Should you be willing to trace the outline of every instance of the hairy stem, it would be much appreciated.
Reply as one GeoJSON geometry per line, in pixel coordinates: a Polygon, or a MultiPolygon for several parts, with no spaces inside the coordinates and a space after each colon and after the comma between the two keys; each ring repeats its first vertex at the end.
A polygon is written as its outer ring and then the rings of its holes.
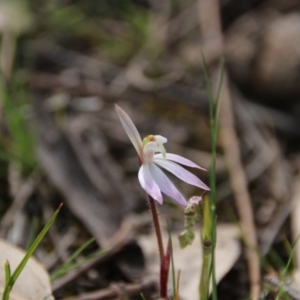
{"type": "Polygon", "coordinates": [[[164,250],[161,232],[158,215],[156,205],[152,197],[148,195],[148,199],[152,216],[153,222],[154,227],[157,239],[158,247],[159,248],[160,262],[162,264],[164,260],[164,250]]]}

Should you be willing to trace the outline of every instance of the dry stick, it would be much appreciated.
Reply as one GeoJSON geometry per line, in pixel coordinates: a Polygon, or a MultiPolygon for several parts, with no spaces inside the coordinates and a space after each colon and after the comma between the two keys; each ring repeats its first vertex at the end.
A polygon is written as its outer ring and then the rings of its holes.
{"type": "Polygon", "coordinates": [[[220,136],[226,160],[228,165],[231,184],[235,197],[236,204],[241,222],[243,232],[248,248],[246,249],[251,287],[251,299],[256,300],[259,298],[260,290],[260,267],[259,258],[256,252],[257,244],[257,240],[255,228],[254,219],[249,192],[247,188],[247,181],[241,161],[241,155],[234,124],[234,118],[231,105],[229,89],[227,85],[227,79],[224,75],[223,92],[221,97],[222,105],[220,119],[220,136]]]}
{"type": "Polygon", "coordinates": [[[115,284],[107,288],[101,289],[97,291],[89,292],[84,293],[78,296],[67,298],[67,300],[95,300],[106,299],[104,300],[113,299],[128,299],[132,296],[135,296],[142,293],[145,289],[147,290],[151,290],[155,289],[156,284],[156,280],[149,278],[144,281],[140,283],[134,283],[123,285],[117,285],[115,284]]]}
{"type": "Polygon", "coordinates": [[[0,235],[4,237],[7,233],[7,232],[14,222],[15,219],[22,210],[26,203],[37,187],[39,183],[41,178],[36,175],[32,175],[24,181],[19,188],[19,189],[13,197],[13,202],[3,217],[0,223],[0,235]]]}
{"type": "Polygon", "coordinates": [[[298,289],[294,289],[293,287],[281,282],[280,280],[271,276],[267,276],[264,278],[264,282],[268,285],[278,290],[282,290],[290,297],[287,299],[296,300],[300,300],[300,295],[299,297],[298,289]]]}
{"type": "MultiPolygon", "coordinates": [[[[241,222],[242,229],[248,246],[246,252],[248,264],[251,289],[251,299],[255,300],[259,299],[260,289],[260,267],[259,258],[256,252],[257,245],[257,241],[250,196],[247,187],[247,181],[241,161],[241,155],[239,147],[237,135],[235,131],[235,125],[230,93],[226,73],[225,71],[222,84],[220,122],[220,136],[225,155],[225,159],[228,165],[232,188],[235,196],[236,204],[241,222]]],[[[199,20],[204,40],[207,39],[211,43],[220,48],[221,54],[223,51],[223,46],[221,26],[220,21],[219,4],[217,0],[199,0],[199,20]]]]}
{"type": "MultiPolygon", "coordinates": [[[[291,214],[291,228],[293,240],[294,243],[297,243],[295,247],[295,251],[294,255],[296,264],[296,276],[298,281],[300,277],[300,244],[299,240],[300,232],[300,188],[299,184],[300,176],[299,174],[294,181],[294,185],[292,198],[291,201],[293,208],[291,214]]],[[[298,171],[300,170],[300,166],[298,166],[298,171]]],[[[299,163],[300,161],[298,157],[299,163]]]]}
{"type": "Polygon", "coordinates": [[[112,257],[118,253],[128,245],[133,239],[135,233],[133,228],[125,220],[119,229],[107,242],[109,246],[110,251],[99,257],[90,260],[75,269],[70,271],[64,275],[53,281],[52,286],[52,291],[55,291],[61,288],[75,279],[80,275],[86,272],[91,268],[96,265],[100,264],[105,261],[112,257]]]}

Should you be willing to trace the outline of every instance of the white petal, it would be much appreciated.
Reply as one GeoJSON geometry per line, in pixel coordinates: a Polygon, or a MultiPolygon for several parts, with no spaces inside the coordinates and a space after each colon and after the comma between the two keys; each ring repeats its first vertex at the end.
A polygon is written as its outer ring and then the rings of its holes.
{"type": "Polygon", "coordinates": [[[143,154],[142,158],[143,162],[152,162],[154,157],[155,152],[157,152],[157,144],[154,142],[148,142],[143,148],[142,150],[143,154]]]}
{"type": "Polygon", "coordinates": [[[164,158],[166,158],[166,150],[164,146],[162,145],[167,142],[167,139],[164,137],[160,135],[155,135],[155,139],[157,143],[159,152],[161,153],[164,158]]]}
{"type": "Polygon", "coordinates": [[[149,170],[151,174],[151,176],[157,184],[162,192],[175,200],[181,205],[185,206],[187,205],[187,201],[185,199],[175,186],[170,180],[163,172],[163,171],[153,163],[149,163],[149,170]]]}
{"type": "Polygon", "coordinates": [[[163,202],[163,200],[161,192],[159,187],[152,177],[152,176],[149,170],[149,164],[143,164],[140,168],[138,175],[139,181],[142,187],[147,193],[149,195],[155,200],[159,202],[161,205],[163,202]]]}
{"type": "Polygon", "coordinates": [[[154,136],[156,141],[158,142],[156,143],[163,145],[161,144],[167,143],[168,140],[166,140],[168,139],[160,135],[156,135],[154,136]]]}
{"type": "Polygon", "coordinates": [[[138,131],[137,130],[134,124],[130,118],[125,112],[125,111],[120,108],[116,103],[115,105],[115,109],[118,114],[119,118],[126,133],[131,141],[137,152],[140,157],[141,157],[142,153],[142,141],[138,131]]]}
{"type": "Polygon", "coordinates": [[[157,164],[170,172],[180,179],[188,183],[189,184],[196,186],[205,190],[210,190],[200,179],[190,172],[185,169],[181,166],[174,162],[166,159],[156,158],[155,158],[153,163],[157,164]]]}
{"type": "MultiPolygon", "coordinates": [[[[202,170],[206,170],[193,162],[181,156],[175,154],[169,153],[166,154],[166,159],[169,160],[174,161],[180,164],[190,167],[197,168],[202,170]]],[[[163,158],[162,154],[157,154],[153,157],[156,158],[163,158]]]]}

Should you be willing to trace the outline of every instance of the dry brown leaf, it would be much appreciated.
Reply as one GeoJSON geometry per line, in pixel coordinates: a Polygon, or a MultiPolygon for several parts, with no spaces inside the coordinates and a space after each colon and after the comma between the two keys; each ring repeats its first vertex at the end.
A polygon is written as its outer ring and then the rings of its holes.
{"type": "MultiPolygon", "coordinates": [[[[54,300],[54,297],[52,296],[50,280],[48,273],[42,265],[36,259],[32,257],[30,258],[14,286],[10,294],[10,300],[54,300]]],[[[26,253],[21,249],[11,244],[4,240],[0,239],[0,295],[2,298],[5,282],[5,276],[4,265],[6,261],[9,261],[12,274],[26,253]]]]}
{"type": "MultiPolygon", "coordinates": [[[[180,281],[180,299],[189,300],[199,299],[198,292],[198,288],[200,276],[200,272],[202,263],[202,250],[199,235],[197,235],[192,245],[191,245],[184,249],[180,249],[177,233],[172,235],[175,269],[176,271],[181,270],[180,281]]],[[[216,261],[216,279],[218,283],[232,267],[240,255],[241,249],[239,239],[240,231],[236,226],[224,224],[218,226],[217,230],[216,261]]],[[[148,272],[152,274],[155,273],[159,274],[159,257],[157,248],[156,237],[154,234],[143,236],[139,239],[139,243],[143,250],[148,264],[148,272]]],[[[172,288],[171,276],[169,276],[169,288],[172,288]]],[[[167,241],[167,235],[164,236],[164,241],[167,241]]]]}

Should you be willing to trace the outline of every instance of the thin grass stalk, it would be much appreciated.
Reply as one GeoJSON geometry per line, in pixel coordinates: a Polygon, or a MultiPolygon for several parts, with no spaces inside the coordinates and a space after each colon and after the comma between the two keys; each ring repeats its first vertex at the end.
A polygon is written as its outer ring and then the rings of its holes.
{"type": "Polygon", "coordinates": [[[173,244],[172,240],[171,231],[170,223],[168,220],[168,228],[169,244],[170,248],[171,262],[171,266],[172,282],[173,294],[173,298],[178,298],[176,284],[175,264],[174,261],[173,244]]]}
{"type": "Polygon", "coordinates": [[[285,280],[287,277],[288,271],[293,261],[294,254],[296,250],[296,246],[300,239],[300,235],[299,234],[294,244],[292,249],[287,263],[284,270],[283,271],[281,277],[282,277],[281,280],[282,283],[281,283],[279,291],[277,295],[276,300],[281,300],[284,293],[284,284],[285,280]]]}
{"type": "Polygon", "coordinates": [[[175,300],[179,300],[180,296],[179,295],[180,283],[180,279],[181,273],[179,269],[177,276],[176,292],[175,300]]]}
{"type": "Polygon", "coordinates": [[[224,59],[220,63],[220,70],[217,88],[216,98],[214,99],[212,87],[205,59],[202,52],[202,63],[208,96],[209,104],[210,133],[211,143],[211,149],[212,159],[209,176],[210,182],[210,197],[204,200],[203,217],[203,228],[201,237],[203,253],[203,263],[201,273],[201,280],[199,286],[199,296],[201,300],[208,298],[208,293],[210,284],[210,280],[212,280],[212,288],[213,300],[217,299],[216,287],[215,264],[215,248],[217,236],[216,199],[216,161],[217,147],[218,129],[220,105],[220,97],[224,71],[224,59]]]}
{"type": "Polygon", "coordinates": [[[207,249],[207,251],[206,252],[204,248],[203,251],[203,256],[202,254],[203,259],[201,273],[201,278],[199,290],[200,300],[208,300],[210,281],[210,273],[212,257],[211,253],[211,249],[207,249]]]}
{"type": "Polygon", "coordinates": [[[200,300],[208,300],[210,282],[211,274],[211,266],[213,254],[213,247],[211,235],[212,229],[213,224],[211,218],[211,201],[209,197],[205,196],[203,200],[202,208],[203,210],[203,228],[201,232],[202,250],[202,259],[201,278],[199,286],[199,294],[200,300]]]}
{"type": "Polygon", "coordinates": [[[220,62],[219,70],[219,75],[215,105],[212,105],[212,108],[214,108],[213,117],[214,118],[213,127],[211,127],[211,143],[212,161],[210,171],[210,183],[212,184],[212,188],[213,193],[211,197],[211,216],[213,224],[212,225],[211,238],[212,236],[212,248],[213,246],[212,253],[211,271],[212,279],[212,299],[217,300],[217,286],[216,277],[215,256],[215,252],[217,237],[217,227],[216,204],[216,163],[217,149],[217,145],[219,126],[219,122],[220,106],[221,104],[220,99],[221,91],[223,84],[224,71],[225,63],[223,58],[220,62]]]}

